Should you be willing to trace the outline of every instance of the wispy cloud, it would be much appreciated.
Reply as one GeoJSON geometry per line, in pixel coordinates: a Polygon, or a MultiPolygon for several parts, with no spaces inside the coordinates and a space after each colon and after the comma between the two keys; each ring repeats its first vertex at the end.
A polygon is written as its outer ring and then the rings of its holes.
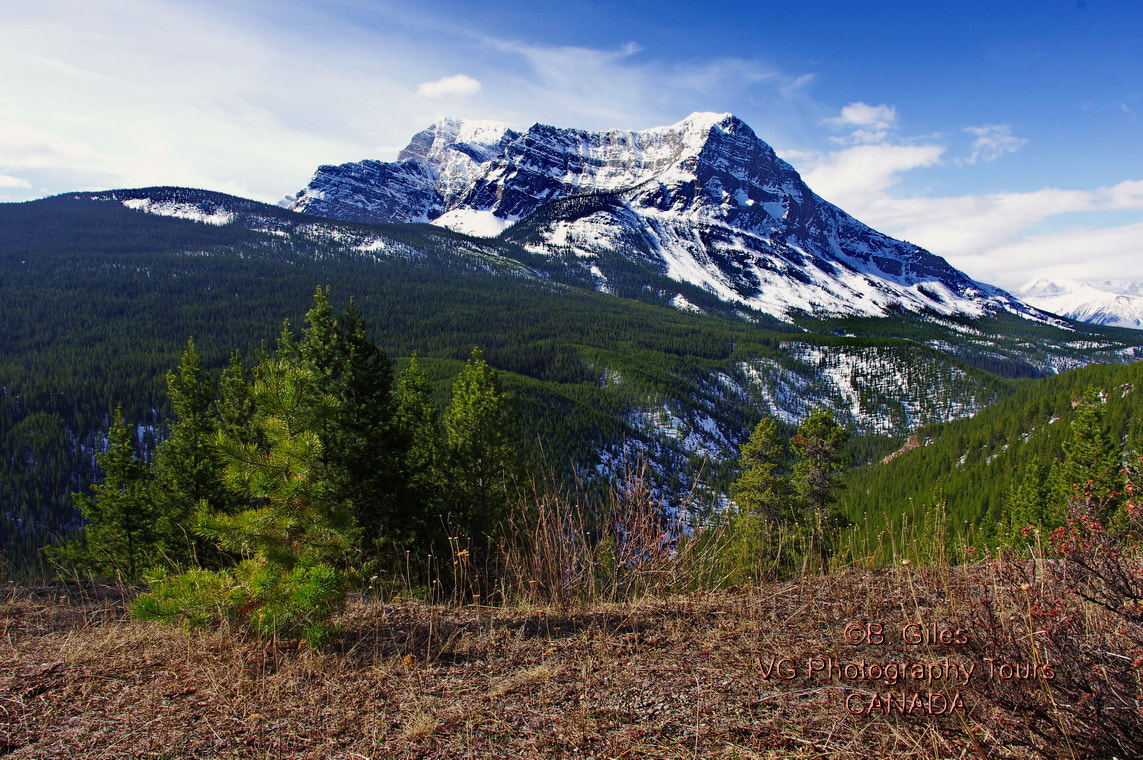
{"type": "Polygon", "coordinates": [[[971,153],[963,162],[970,164],[975,164],[979,162],[991,162],[1007,154],[1013,153],[1019,150],[1027,144],[1027,139],[1012,136],[1010,125],[993,124],[995,125],[971,126],[965,127],[964,131],[976,136],[971,145],[971,153]]]}
{"type": "Polygon", "coordinates": [[[807,184],[823,197],[861,217],[858,207],[863,207],[867,214],[870,207],[879,203],[898,180],[901,173],[912,169],[937,165],[947,148],[934,144],[910,145],[882,143],[857,145],[811,159],[808,163],[812,168],[803,174],[807,184]]]}
{"type": "Polygon", "coordinates": [[[988,250],[986,255],[996,259],[995,272],[1015,287],[1031,279],[1029,271],[1037,275],[1092,281],[1107,279],[1139,278],[1140,240],[1143,240],[1143,222],[1100,229],[1079,229],[1056,234],[1026,236],[1009,240],[988,250]],[[1029,269],[1028,262],[1035,262],[1035,269],[1029,269]]]}
{"type": "Polygon", "coordinates": [[[487,46],[505,57],[495,83],[488,83],[485,91],[500,109],[501,116],[486,116],[525,125],[537,117],[553,124],[592,128],[640,128],[676,122],[693,111],[733,111],[753,97],[764,98],[776,121],[790,123],[786,117],[807,99],[805,88],[811,78],[782,71],[764,61],[740,58],[670,61],[640,56],[638,45],[626,44],[609,50],[576,46],[541,46],[513,41],[487,39],[487,46]]]}
{"type": "MultiPolygon", "coordinates": [[[[816,192],[874,228],[925,247],[978,279],[1014,289],[1041,271],[1088,279],[1102,277],[1143,276],[1139,266],[1143,225],[1074,228],[1058,233],[1029,233],[1046,222],[1061,215],[1084,216],[1089,221],[1103,212],[1143,211],[1143,180],[1128,180],[1115,185],[1088,189],[1046,188],[1030,191],[944,197],[907,195],[899,191],[902,177],[912,170],[939,166],[951,150],[947,136],[913,140],[889,134],[897,121],[896,108],[853,103],[825,123],[834,128],[871,129],[882,133],[878,141],[867,140],[832,151],[789,157],[803,169],[803,177],[816,192]]],[[[954,162],[965,167],[997,159],[1022,147],[1027,141],[1013,136],[1007,124],[963,128],[974,137],[969,159],[954,162]]]]}
{"type": "Polygon", "coordinates": [[[0,188],[30,188],[31,184],[26,180],[16,177],[4,175],[0,175],[0,188]]]}
{"type": "MultiPolygon", "coordinates": [[[[17,200],[74,189],[171,184],[205,187],[272,201],[303,186],[317,165],[371,158],[390,159],[415,131],[446,115],[531,125],[535,121],[586,128],[638,128],[673,123],[693,111],[736,111],[771,144],[798,146],[800,153],[784,152],[817,192],[876,228],[925,246],[978,278],[1015,286],[1016,270],[1043,268],[1077,253],[1086,232],[1028,236],[1061,213],[1143,210],[1143,181],[1137,179],[1096,189],[1042,189],[1019,193],[937,196],[904,192],[910,172],[973,172],[1024,147],[1026,140],[1006,124],[947,125],[945,135],[903,136],[905,117],[894,104],[854,101],[833,112],[813,97],[815,73],[785,69],[761,57],[684,58],[629,42],[607,46],[539,44],[480,33],[472,24],[394,4],[351,0],[318,6],[298,0],[280,0],[269,15],[267,2],[225,3],[220,0],[40,0],[7,7],[0,22],[0,200],[17,200]]],[[[1139,262],[1138,224],[1090,233],[1100,261],[1139,262]]],[[[1142,276],[1137,263],[1123,270],[1142,276]]]]}
{"type": "MultiPolygon", "coordinates": [[[[1050,272],[1085,279],[1141,276],[1139,266],[1143,225],[1135,224],[1098,228],[1091,225],[1048,234],[1028,234],[1030,230],[1059,215],[1086,215],[1087,220],[1106,211],[1143,211],[1143,182],[1133,181],[1087,190],[1044,189],[1026,192],[948,197],[903,197],[892,193],[893,178],[871,177],[869,184],[861,185],[859,173],[850,171],[842,175],[849,181],[844,209],[877,229],[922,246],[948,259],[952,264],[976,278],[1010,288],[1018,287],[1037,273],[1050,272]]],[[[831,182],[832,164],[806,174],[812,181],[816,171],[824,184],[831,182]]]]}

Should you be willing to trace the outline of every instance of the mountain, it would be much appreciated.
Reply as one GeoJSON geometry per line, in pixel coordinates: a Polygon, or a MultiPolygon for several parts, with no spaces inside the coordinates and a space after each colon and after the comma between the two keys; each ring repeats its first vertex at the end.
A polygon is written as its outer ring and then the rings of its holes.
{"type": "MultiPolygon", "coordinates": [[[[416,134],[394,162],[366,161],[319,168],[308,186],[282,202],[288,209],[329,218],[366,223],[427,222],[469,234],[511,241],[581,274],[598,290],[617,293],[633,275],[645,281],[654,276],[700,288],[725,303],[785,319],[795,315],[884,317],[905,312],[974,318],[1006,312],[1037,320],[1047,318],[996,287],[976,282],[926,250],[877,232],[815,195],[795,171],[742,121],[731,114],[695,113],[674,125],[638,131],[588,131],[537,124],[520,132],[502,124],[445,119],[416,134]]],[[[702,310],[681,289],[668,299],[678,309],[702,310]]]]}
{"type": "Polygon", "coordinates": [[[1025,284],[1015,293],[1023,300],[1041,310],[1061,315],[1074,320],[1096,324],[1138,329],[1143,329],[1143,282],[1108,280],[1096,282],[1084,282],[1068,279],[1050,279],[1039,277],[1025,284]]]}

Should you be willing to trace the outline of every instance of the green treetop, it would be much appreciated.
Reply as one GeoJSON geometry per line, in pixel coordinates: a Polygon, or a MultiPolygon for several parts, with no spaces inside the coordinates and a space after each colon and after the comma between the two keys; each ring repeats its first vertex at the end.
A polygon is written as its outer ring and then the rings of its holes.
{"type": "Polygon", "coordinates": [[[151,491],[158,517],[156,529],[163,543],[167,561],[177,565],[187,565],[205,561],[211,553],[210,547],[194,537],[190,529],[191,518],[200,502],[218,510],[226,509],[229,499],[222,477],[222,462],[214,446],[218,428],[215,385],[205,371],[192,339],[188,341],[177,371],[167,373],[168,394],[174,415],[169,437],[156,448],[154,467],[155,477],[151,491]]]}
{"type": "Polygon", "coordinates": [[[837,424],[828,410],[819,408],[814,410],[800,425],[790,445],[798,459],[793,469],[793,484],[795,491],[807,510],[812,521],[812,544],[818,555],[819,564],[823,572],[827,570],[830,545],[829,527],[835,520],[830,510],[840,486],[840,476],[844,468],[842,450],[849,435],[837,424]]]}
{"type": "Polygon", "coordinates": [[[792,500],[792,494],[788,469],[788,451],[777,420],[772,417],[764,417],[755,428],[747,443],[742,447],[739,465],[742,473],[730,488],[730,495],[742,511],[759,515],[775,521],[783,521],[789,519],[792,500]]]}
{"type": "Polygon", "coordinates": [[[102,482],[90,487],[90,494],[75,494],[75,501],[85,521],[83,545],[73,542],[57,553],[57,557],[75,562],[102,576],[117,576],[127,580],[136,580],[148,565],[157,560],[158,548],[155,531],[155,512],[148,494],[148,467],[138,458],[132,429],[124,422],[122,407],[116,407],[108,434],[108,449],[96,455],[97,463],[103,472],[102,482]]]}
{"type": "Polygon", "coordinates": [[[470,539],[493,535],[507,507],[512,478],[517,471],[519,458],[508,396],[501,388],[495,372],[484,360],[479,349],[474,349],[463,370],[454,382],[451,401],[444,414],[443,423],[445,429],[452,501],[451,514],[470,539]]]}

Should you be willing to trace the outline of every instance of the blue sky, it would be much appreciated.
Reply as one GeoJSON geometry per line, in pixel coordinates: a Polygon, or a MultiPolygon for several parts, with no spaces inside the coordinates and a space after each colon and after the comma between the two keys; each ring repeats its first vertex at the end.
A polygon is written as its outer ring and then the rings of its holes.
{"type": "Polygon", "coordinates": [[[19,201],[72,190],[178,184],[221,190],[272,202],[303,187],[318,164],[393,157],[413,133],[445,114],[526,125],[539,121],[562,126],[638,129],[673,123],[695,110],[736,113],[798,169],[814,190],[874,227],[924,246],[978,279],[1013,288],[1034,276],[1143,279],[1143,3],[1138,0],[1018,0],[940,3],[804,0],[796,3],[619,1],[527,2],[245,0],[40,0],[7,8],[0,18],[0,201],[19,201]]]}

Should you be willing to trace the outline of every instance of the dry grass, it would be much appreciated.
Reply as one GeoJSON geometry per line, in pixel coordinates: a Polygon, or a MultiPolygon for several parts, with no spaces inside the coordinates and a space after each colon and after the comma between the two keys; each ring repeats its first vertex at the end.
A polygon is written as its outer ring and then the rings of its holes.
{"type": "Polygon", "coordinates": [[[846,695],[889,688],[828,678],[779,680],[764,667],[775,657],[788,657],[800,664],[819,656],[868,661],[968,659],[972,654],[957,645],[909,646],[895,633],[884,645],[847,645],[843,632],[850,623],[880,622],[889,633],[918,620],[955,628],[977,592],[969,570],[903,570],[859,571],[768,586],[611,605],[455,608],[355,599],[340,620],[343,634],[321,653],[285,641],[269,646],[228,630],[190,633],[126,618],[123,594],[113,589],[25,589],[9,586],[0,609],[0,754],[11,757],[488,758],[936,758],[1029,756],[1019,740],[1022,717],[993,706],[979,677],[962,690],[965,709],[948,716],[848,713],[846,695]]]}

